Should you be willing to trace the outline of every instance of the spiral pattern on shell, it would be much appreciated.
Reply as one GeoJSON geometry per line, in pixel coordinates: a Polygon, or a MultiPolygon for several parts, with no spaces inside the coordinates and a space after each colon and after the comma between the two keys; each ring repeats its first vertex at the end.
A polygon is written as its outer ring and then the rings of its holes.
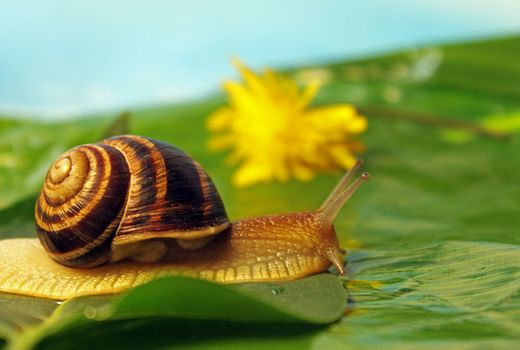
{"type": "Polygon", "coordinates": [[[42,191],[36,204],[35,217],[38,236],[42,244],[52,258],[62,264],[75,267],[94,267],[110,261],[113,250],[124,245],[151,239],[164,238],[196,239],[219,233],[230,225],[221,199],[211,179],[202,167],[184,152],[168,144],[156,140],[130,135],[108,138],[96,144],[78,146],[61,155],[53,164],[47,174],[42,191]]]}

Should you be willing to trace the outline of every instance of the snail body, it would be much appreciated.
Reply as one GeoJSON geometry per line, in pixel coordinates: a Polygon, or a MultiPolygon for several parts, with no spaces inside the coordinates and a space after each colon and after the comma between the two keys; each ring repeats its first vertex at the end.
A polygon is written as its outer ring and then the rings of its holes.
{"type": "Polygon", "coordinates": [[[345,274],[343,263],[344,251],[340,248],[333,225],[333,220],[345,203],[369,174],[364,173],[349,186],[350,180],[361,165],[359,161],[343,178],[320,208],[314,211],[261,216],[229,222],[224,207],[212,181],[202,167],[183,152],[162,142],[141,137],[128,135],[108,139],[94,145],[79,146],[62,155],[50,168],[41,194],[36,204],[35,215],[39,241],[32,239],[13,239],[0,242],[0,291],[59,299],[63,299],[83,295],[116,293],[161,275],[176,274],[187,275],[225,283],[284,281],[296,279],[324,271],[333,265],[339,273],[345,274]],[[92,164],[100,160],[106,165],[92,164]]]}

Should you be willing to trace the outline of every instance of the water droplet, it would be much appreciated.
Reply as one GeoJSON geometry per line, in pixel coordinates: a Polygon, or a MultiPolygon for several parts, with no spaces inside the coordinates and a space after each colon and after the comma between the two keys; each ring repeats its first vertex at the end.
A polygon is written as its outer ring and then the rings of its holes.
{"type": "Polygon", "coordinates": [[[274,295],[278,295],[283,293],[285,289],[283,286],[277,285],[270,285],[271,293],[274,295]]]}
{"type": "Polygon", "coordinates": [[[84,310],[84,314],[86,318],[91,319],[95,319],[97,315],[97,309],[91,306],[87,306],[84,310]]]}

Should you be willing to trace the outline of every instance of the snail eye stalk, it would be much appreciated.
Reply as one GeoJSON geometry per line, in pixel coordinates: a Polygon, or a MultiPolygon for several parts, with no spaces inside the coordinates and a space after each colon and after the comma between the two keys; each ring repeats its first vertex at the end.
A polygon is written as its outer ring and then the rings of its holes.
{"type": "Polygon", "coordinates": [[[339,182],[326,200],[319,209],[322,213],[324,226],[330,227],[341,209],[359,187],[370,178],[370,174],[366,172],[362,173],[355,181],[348,185],[350,181],[353,177],[356,171],[360,169],[363,163],[360,159],[354,165],[339,182]]]}

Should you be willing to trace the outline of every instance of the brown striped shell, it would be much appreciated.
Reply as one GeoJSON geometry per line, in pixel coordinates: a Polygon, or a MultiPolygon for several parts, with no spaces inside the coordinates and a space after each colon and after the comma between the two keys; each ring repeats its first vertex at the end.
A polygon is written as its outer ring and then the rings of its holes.
{"type": "Polygon", "coordinates": [[[69,150],[58,158],[48,171],[42,191],[36,204],[35,219],[39,239],[51,258],[64,265],[76,267],[91,267],[100,265],[114,260],[115,250],[140,242],[160,238],[173,238],[187,240],[202,238],[224,231],[230,224],[221,199],[211,179],[202,167],[184,152],[166,143],[138,136],[128,135],[106,139],[96,144],[82,145],[69,150]]]}

